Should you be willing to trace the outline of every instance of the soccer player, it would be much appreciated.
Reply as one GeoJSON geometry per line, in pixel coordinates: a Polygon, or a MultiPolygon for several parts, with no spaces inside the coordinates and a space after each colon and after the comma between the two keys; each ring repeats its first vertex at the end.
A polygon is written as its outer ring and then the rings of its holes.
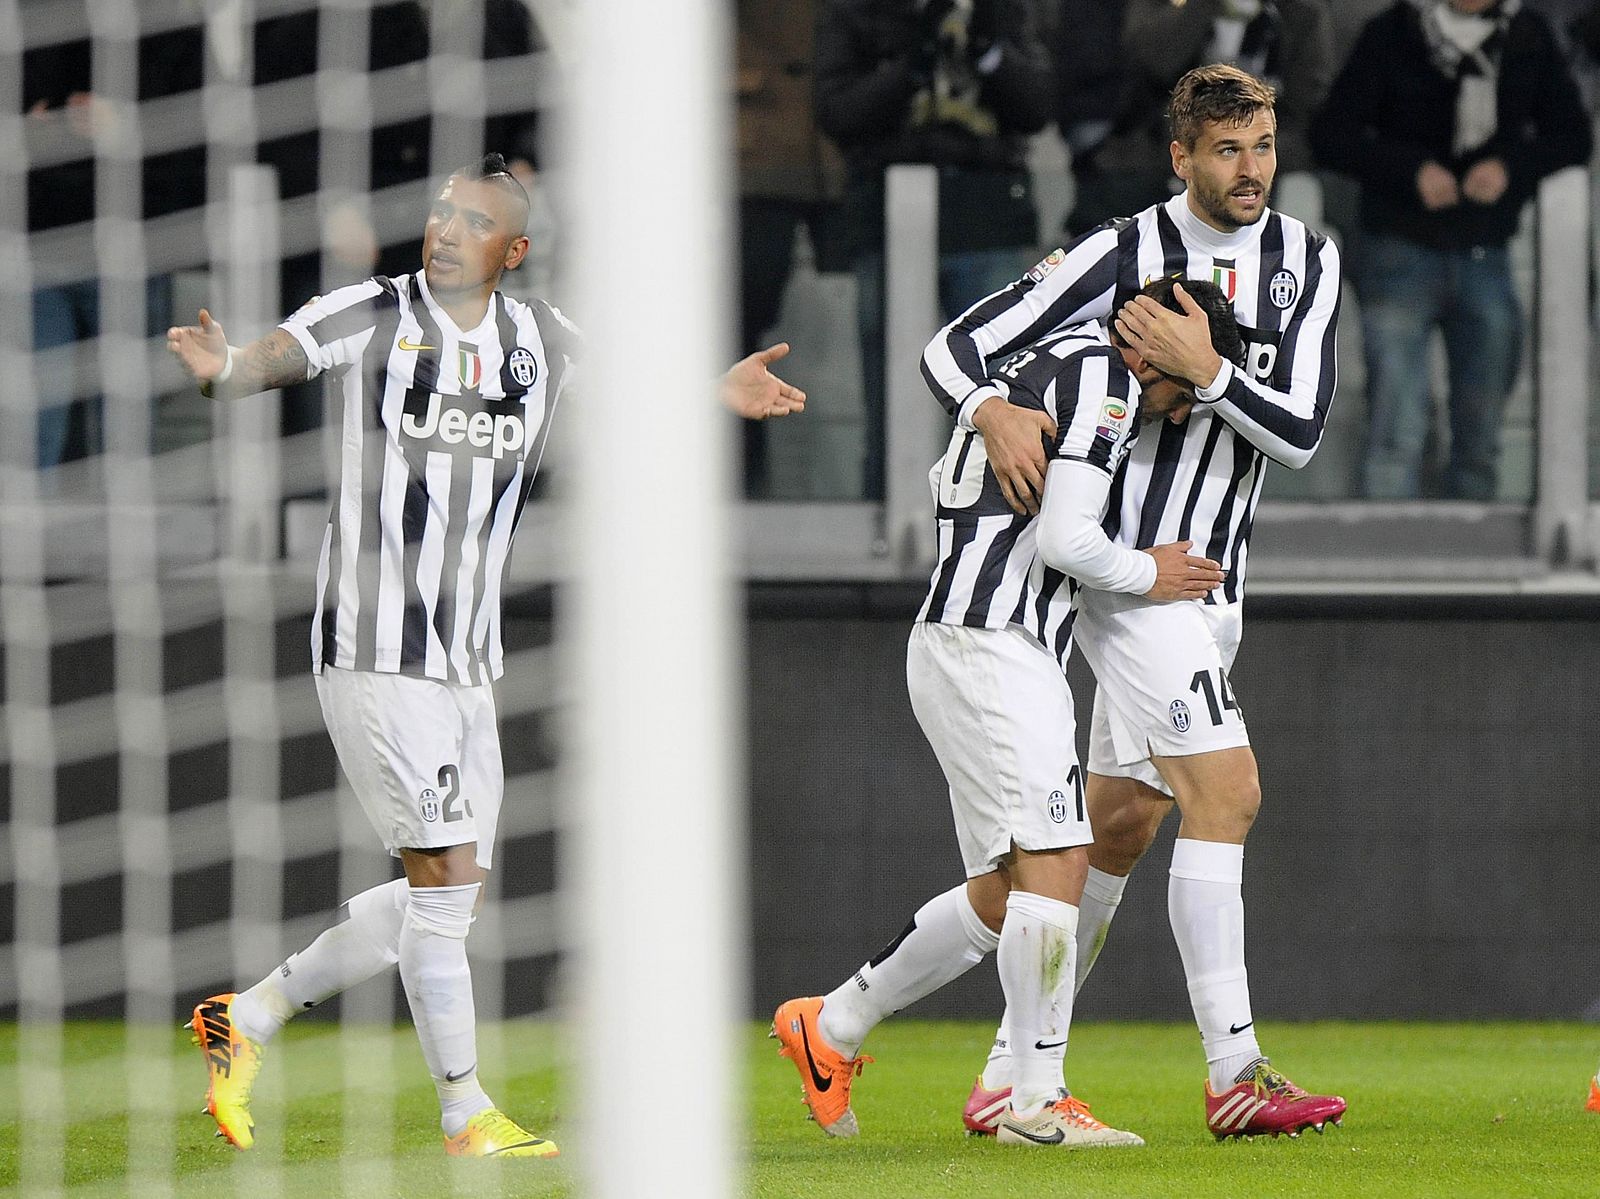
{"type": "MultiPolygon", "coordinates": [[[[1289,1132],[1339,1119],[1346,1107],[1341,1097],[1306,1094],[1271,1066],[1257,1042],[1244,962],[1243,843],[1260,804],[1259,781],[1244,722],[1226,677],[1239,644],[1249,536],[1267,459],[1303,467],[1318,446],[1336,382],[1335,340],[1340,288],[1339,256],[1331,240],[1267,206],[1276,166],[1273,90],[1243,71],[1215,64],[1190,71],[1175,85],[1169,107],[1173,171],[1188,184],[1185,191],[1134,216],[1109,221],[1052,254],[1012,286],[981,301],[936,336],[923,354],[924,378],[961,425],[981,431],[1003,491],[1018,512],[1036,508],[1044,469],[1035,423],[997,396],[986,367],[1051,330],[1089,319],[1108,319],[1149,364],[1192,385],[1197,401],[1189,420],[1136,443],[1111,495],[1107,531],[1125,548],[1190,537],[1227,570],[1227,581],[1201,604],[1166,610],[1085,591],[1079,629],[1100,681],[1091,726],[1087,807],[1095,831],[1078,930],[1079,984],[1102,944],[1129,874],[1175,799],[1184,819],[1171,866],[1169,909],[1209,1067],[1204,1095],[1208,1126],[1217,1136],[1289,1132]],[[1173,274],[1212,279],[1231,300],[1247,350],[1243,370],[1216,352],[1204,313],[1186,301],[1180,314],[1134,294],[1142,280],[1173,274]]],[[[969,1130],[985,1131],[1010,1079],[1004,1027],[966,1109],[969,1130]]]]}
{"type": "MultiPolygon", "coordinates": [[[[1104,325],[1091,323],[1045,337],[1001,363],[992,384],[1051,435],[1051,458],[1040,517],[1012,513],[976,433],[959,427],[932,475],[940,554],[908,647],[907,680],[914,711],[945,772],[967,881],[925,903],[899,937],[826,996],[789,1000],[775,1011],[773,1032],[800,1073],[806,1104],[823,1131],[835,1137],[857,1134],[849,1090],[865,1061],[859,1047],[878,1021],[949,982],[995,950],[1016,1041],[1011,1089],[995,1117],[1002,1143],[1070,1147],[1143,1145],[1139,1136],[1106,1126],[1063,1087],[1063,1065],[1071,1020],[1077,921],[1091,835],[1075,748],[1073,702],[1058,657],[1070,652],[1070,575],[1099,587],[1163,602],[1204,597],[1223,580],[1217,563],[1187,554],[1187,540],[1139,552],[1108,541],[1100,525],[1114,476],[1138,432],[1138,418],[1182,420],[1194,398],[1189,388],[1155,371],[1132,348],[1111,345],[1104,325]]],[[[1226,302],[1213,288],[1213,311],[1232,328],[1226,302]]],[[[1172,280],[1161,280],[1152,293],[1171,303],[1172,280]]]]}
{"type": "Polygon", "coordinates": [[[331,929],[245,992],[212,996],[197,1005],[191,1024],[210,1073],[207,1106],[221,1134],[242,1150],[253,1145],[250,1091],[269,1039],[293,1016],[397,963],[439,1102],[447,1153],[467,1156],[550,1157],[556,1145],[523,1129],[495,1106],[478,1082],[473,993],[465,944],[490,864],[504,785],[492,685],[503,671],[499,588],[515,530],[576,350],[576,332],[551,305],[510,300],[496,290],[502,275],[526,255],[528,198],[498,154],[452,174],[432,203],[424,230],[422,271],[341,288],[305,305],[268,335],[242,348],[228,346],[222,328],[202,309],[199,325],[169,329],[168,345],[208,393],[227,401],[333,372],[344,400],[339,482],[320,556],[311,648],[318,696],[343,770],[382,842],[403,864],[404,876],[349,899],[331,929]]]}

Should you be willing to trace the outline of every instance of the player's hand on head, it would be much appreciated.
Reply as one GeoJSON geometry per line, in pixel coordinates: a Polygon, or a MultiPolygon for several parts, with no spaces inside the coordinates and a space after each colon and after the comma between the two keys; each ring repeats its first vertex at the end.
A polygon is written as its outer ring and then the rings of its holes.
{"type": "Polygon", "coordinates": [[[719,389],[720,397],[725,406],[738,415],[747,419],[761,420],[803,411],[806,399],[805,393],[770,371],[768,365],[788,355],[790,348],[787,343],[781,342],[746,356],[728,370],[722,378],[719,389]]]}
{"type": "Polygon", "coordinates": [[[1147,598],[1163,602],[1202,599],[1224,581],[1225,573],[1220,564],[1207,558],[1189,554],[1193,541],[1184,541],[1148,548],[1143,551],[1153,557],[1157,564],[1157,580],[1145,594],[1147,598]]]}
{"type": "Polygon", "coordinates": [[[223,371],[227,361],[227,342],[222,326],[212,319],[208,311],[202,308],[198,313],[198,325],[170,327],[167,332],[167,345],[193,377],[202,382],[214,379],[223,371]]]}
{"type": "Polygon", "coordinates": [[[1174,288],[1174,295],[1184,310],[1180,315],[1148,296],[1138,294],[1122,306],[1115,318],[1117,329],[1128,343],[1152,368],[1188,381],[1199,387],[1211,385],[1221,367],[1221,359],[1212,345],[1209,318],[1203,308],[1179,285],[1174,288]]]}
{"type": "Polygon", "coordinates": [[[1007,502],[1019,515],[1037,515],[1043,494],[1047,462],[1045,443],[1055,437],[1057,430],[1054,419],[1043,411],[1010,404],[1002,396],[996,395],[981,403],[972,416],[973,425],[984,439],[985,454],[1007,502]]]}

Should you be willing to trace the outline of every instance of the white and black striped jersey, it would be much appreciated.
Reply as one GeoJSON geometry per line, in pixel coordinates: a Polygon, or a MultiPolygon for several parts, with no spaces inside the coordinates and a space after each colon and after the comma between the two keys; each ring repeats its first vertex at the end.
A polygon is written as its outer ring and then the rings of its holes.
{"type": "Polygon", "coordinates": [[[307,352],[311,377],[333,371],[343,398],[339,480],[318,564],[318,598],[312,631],[313,667],[333,666],[475,684],[502,675],[501,585],[516,528],[542,454],[554,409],[577,353],[577,332],[553,307],[538,300],[529,305],[495,293],[479,326],[463,331],[431,297],[421,272],[391,278],[377,277],[313,300],[282,323],[307,352]]]}
{"type": "MultiPolygon", "coordinates": [[[[944,455],[930,473],[937,525],[938,557],[918,620],[990,628],[1021,624],[1064,661],[1070,646],[1070,599],[1068,577],[1037,559],[1037,517],[1014,513],[1004,498],[978,433],[958,426],[944,455]]],[[[995,370],[993,382],[1013,404],[1051,413],[1058,427],[1050,458],[1084,461],[1115,477],[1138,436],[1139,386],[1109,341],[1104,326],[1093,322],[1051,335],[1019,350],[995,370]]]]}
{"type": "Polygon", "coordinates": [[[932,391],[964,426],[982,397],[990,362],[1003,359],[1054,330],[1089,320],[1107,320],[1148,281],[1166,275],[1214,280],[1231,299],[1247,350],[1246,372],[1225,363],[1222,373],[1183,425],[1164,424],[1159,435],[1141,439],[1113,490],[1106,520],[1106,533],[1121,544],[1138,549],[1184,539],[1229,571],[1227,581],[1206,602],[1235,603],[1242,595],[1250,532],[1267,457],[1297,468],[1308,462],[1320,442],[1336,383],[1336,329],[1340,298],[1340,261],[1335,243],[1293,218],[1269,209],[1260,221],[1226,235],[1191,214],[1185,193],[1133,216],[1108,222],[1052,254],[1013,285],[979,302],[937,335],[923,354],[923,373],[932,391]]]}

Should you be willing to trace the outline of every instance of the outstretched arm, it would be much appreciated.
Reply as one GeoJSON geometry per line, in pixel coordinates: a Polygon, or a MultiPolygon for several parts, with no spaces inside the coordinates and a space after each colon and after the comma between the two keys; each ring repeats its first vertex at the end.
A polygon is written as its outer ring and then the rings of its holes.
{"type": "Polygon", "coordinates": [[[741,359],[725,373],[720,382],[719,393],[722,402],[735,414],[751,420],[760,420],[804,410],[806,394],[768,370],[768,365],[788,355],[790,346],[781,342],[741,359]]]}
{"type": "Polygon", "coordinates": [[[222,326],[213,320],[207,310],[200,309],[198,325],[171,327],[167,333],[167,347],[200,384],[203,393],[218,399],[237,398],[306,381],[309,376],[309,363],[305,352],[292,334],[280,327],[242,348],[229,347],[222,326]]]}

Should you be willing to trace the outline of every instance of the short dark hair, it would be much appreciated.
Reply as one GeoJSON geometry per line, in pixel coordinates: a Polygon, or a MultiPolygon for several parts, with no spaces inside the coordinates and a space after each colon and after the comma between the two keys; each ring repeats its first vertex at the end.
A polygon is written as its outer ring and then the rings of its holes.
{"type": "MultiPolygon", "coordinates": [[[[1181,314],[1185,311],[1174,293],[1175,286],[1181,284],[1186,292],[1207,314],[1211,341],[1214,350],[1223,358],[1241,367],[1245,360],[1245,347],[1231,303],[1220,287],[1211,281],[1171,276],[1165,276],[1146,284],[1138,294],[1148,296],[1170,310],[1181,314]]],[[[1126,344],[1112,325],[1113,340],[1120,345],[1126,344]]]]}
{"type": "Polygon", "coordinates": [[[1194,148],[1206,123],[1213,122],[1235,127],[1249,124],[1259,109],[1275,112],[1275,90],[1269,84],[1234,66],[1218,63],[1193,68],[1179,79],[1170,96],[1167,113],[1172,138],[1187,149],[1194,148]]]}
{"type": "Polygon", "coordinates": [[[525,221],[532,204],[526,190],[510,169],[503,155],[498,152],[489,152],[475,162],[452,171],[450,178],[458,177],[477,182],[485,182],[505,191],[521,201],[525,221]]]}
{"type": "Polygon", "coordinates": [[[451,175],[474,181],[493,182],[494,186],[513,190],[525,200],[528,196],[528,192],[506,162],[506,155],[493,150],[475,162],[452,171],[451,175]]]}

